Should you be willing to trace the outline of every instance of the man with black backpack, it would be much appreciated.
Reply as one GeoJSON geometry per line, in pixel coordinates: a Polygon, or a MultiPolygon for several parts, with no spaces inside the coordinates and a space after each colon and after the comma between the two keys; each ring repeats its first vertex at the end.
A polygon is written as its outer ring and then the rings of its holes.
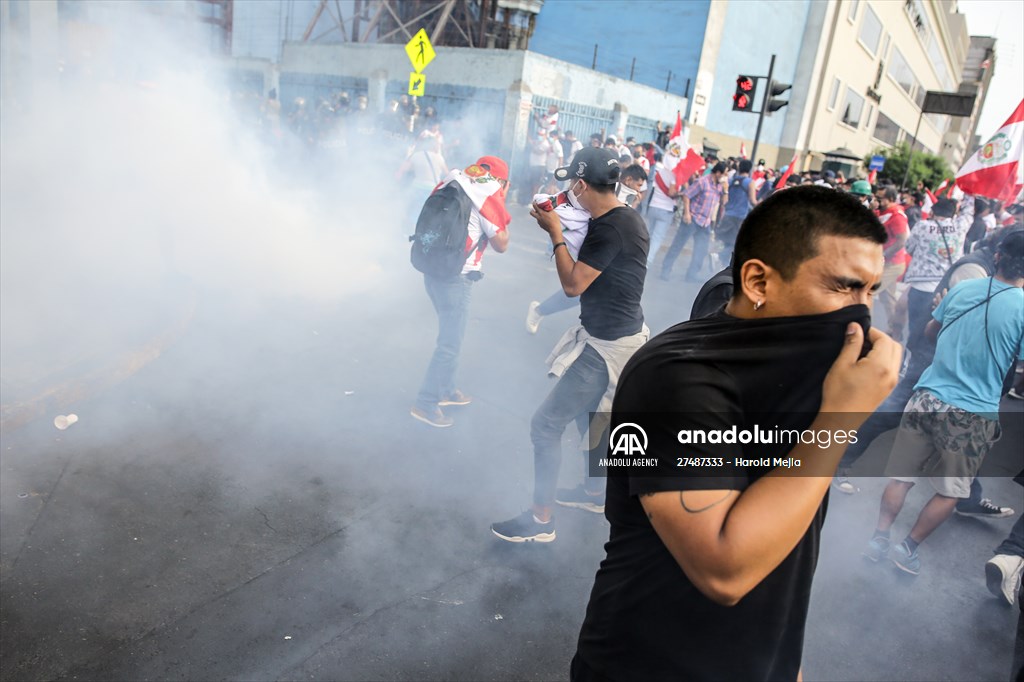
{"type": "Polygon", "coordinates": [[[506,252],[509,242],[508,225],[511,219],[505,207],[508,178],[508,168],[504,161],[494,156],[485,156],[464,170],[453,170],[428,198],[421,211],[412,241],[411,259],[413,266],[424,274],[425,288],[438,316],[439,326],[436,346],[411,414],[415,419],[438,428],[453,426],[454,421],[442,412],[441,407],[468,405],[472,400],[455,387],[455,377],[461,345],[465,333],[472,284],[482,278],[481,262],[488,244],[498,253],[506,252]]]}

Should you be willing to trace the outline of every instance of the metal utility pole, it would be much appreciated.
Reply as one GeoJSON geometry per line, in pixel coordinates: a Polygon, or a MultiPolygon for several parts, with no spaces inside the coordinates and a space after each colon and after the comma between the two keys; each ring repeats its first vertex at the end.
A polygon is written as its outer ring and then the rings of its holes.
{"type": "Polygon", "coordinates": [[[916,127],[912,143],[909,145],[906,169],[901,184],[901,188],[905,188],[907,183],[911,163],[913,156],[913,148],[917,141],[920,127],[924,112],[924,107],[922,107],[916,127]]]}
{"type": "Polygon", "coordinates": [[[598,44],[595,44],[594,49],[592,65],[592,69],[596,70],[596,66],[598,53],[598,44]]]}
{"type": "Polygon", "coordinates": [[[761,110],[760,111],[754,140],[751,153],[751,160],[756,164],[760,136],[764,117],[768,107],[774,66],[776,55],[772,53],[767,78],[767,86],[765,89],[761,110]]]}
{"type": "Polygon", "coordinates": [[[633,81],[635,69],[636,58],[634,57],[633,56],[632,60],[629,79],[631,81],[633,81]]]}

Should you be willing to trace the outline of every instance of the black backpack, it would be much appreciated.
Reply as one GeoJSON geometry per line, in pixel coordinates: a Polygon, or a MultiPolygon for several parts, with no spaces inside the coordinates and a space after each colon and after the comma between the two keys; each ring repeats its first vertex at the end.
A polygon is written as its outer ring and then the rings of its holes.
{"type": "Polygon", "coordinates": [[[472,201],[456,181],[449,184],[431,194],[424,204],[417,221],[414,235],[410,236],[412,265],[421,273],[442,278],[458,276],[464,266],[469,250],[466,245],[468,237],[468,226],[473,206],[472,201]]]}
{"type": "Polygon", "coordinates": [[[732,263],[727,267],[715,274],[702,286],[693,303],[690,316],[691,320],[702,318],[715,313],[719,310],[733,297],[732,263]]]}

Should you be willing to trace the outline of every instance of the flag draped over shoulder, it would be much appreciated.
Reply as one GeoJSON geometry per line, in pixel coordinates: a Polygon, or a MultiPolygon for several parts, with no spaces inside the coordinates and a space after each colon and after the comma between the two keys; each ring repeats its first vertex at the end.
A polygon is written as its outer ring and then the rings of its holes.
{"type": "Polygon", "coordinates": [[[677,111],[677,120],[663,158],[664,167],[673,172],[677,187],[682,187],[690,177],[705,165],[703,158],[689,146],[684,137],[682,131],[681,115],[677,111]]]}
{"type": "Polygon", "coordinates": [[[1022,100],[1013,113],[996,133],[972,155],[966,161],[956,175],[956,184],[963,192],[991,198],[1001,201],[1012,201],[1024,188],[1024,100],[1022,100]]]}
{"type": "Polygon", "coordinates": [[[506,228],[512,219],[505,206],[505,198],[500,183],[482,167],[474,164],[463,170],[453,169],[446,178],[437,186],[436,190],[452,182],[458,183],[469,197],[481,216],[499,228],[506,228]]]}

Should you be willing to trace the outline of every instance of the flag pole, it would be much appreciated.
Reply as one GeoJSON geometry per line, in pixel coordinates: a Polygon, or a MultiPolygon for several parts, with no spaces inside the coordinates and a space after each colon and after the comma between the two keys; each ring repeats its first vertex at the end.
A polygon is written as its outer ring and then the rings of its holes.
{"type": "Polygon", "coordinates": [[[920,126],[923,118],[923,107],[922,107],[913,138],[913,143],[910,144],[908,155],[906,170],[901,185],[901,189],[906,189],[909,172],[913,154],[913,146],[917,143],[920,126]]]}

